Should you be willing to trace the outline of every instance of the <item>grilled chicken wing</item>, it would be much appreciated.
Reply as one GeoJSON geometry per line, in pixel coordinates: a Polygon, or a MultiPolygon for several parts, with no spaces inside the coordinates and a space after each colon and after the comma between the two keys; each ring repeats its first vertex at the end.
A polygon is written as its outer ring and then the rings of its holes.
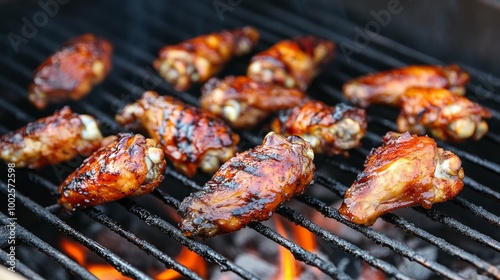
{"type": "Polygon", "coordinates": [[[285,40],[277,43],[270,48],[255,55],[252,59],[247,71],[247,75],[251,78],[257,81],[278,83],[287,87],[292,87],[304,90],[308,87],[313,78],[319,74],[320,70],[334,57],[335,47],[334,43],[329,41],[312,36],[305,36],[303,37],[298,37],[292,40],[285,40]]]}
{"type": "Polygon", "coordinates": [[[456,95],[446,89],[430,88],[411,88],[405,92],[402,98],[401,111],[397,121],[398,129],[401,133],[407,131],[421,135],[430,132],[433,136],[442,140],[461,141],[471,138],[475,140],[481,139],[488,132],[488,124],[482,118],[491,118],[491,113],[486,109],[480,105],[471,101],[465,97],[456,95]]]}
{"type": "Polygon", "coordinates": [[[15,163],[16,167],[39,168],[69,160],[79,155],[85,156],[89,155],[96,150],[101,147],[102,136],[95,119],[88,115],[82,115],[74,113],[69,107],[65,107],[50,116],[40,119],[14,131],[0,137],[0,157],[7,162],[15,163]]]}
{"type": "Polygon", "coordinates": [[[276,119],[272,122],[271,126],[272,130],[278,133],[286,135],[297,135],[310,142],[315,153],[334,154],[341,154],[348,155],[348,150],[359,146],[361,138],[364,137],[367,127],[365,110],[353,107],[343,104],[339,104],[334,107],[331,107],[319,101],[311,100],[298,107],[281,111],[276,119]]]}
{"type": "Polygon", "coordinates": [[[417,66],[409,66],[405,67],[359,77],[344,84],[343,89],[344,96],[354,104],[362,107],[366,107],[373,103],[377,103],[395,106],[400,106],[401,97],[406,90],[411,87],[425,87],[446,88],[452,91],[456,94],[462,95],[466,92],[464,87],[468,82],[470,78],[468,74],[457,65],[441,66],[415,65],[417,66]]]}
{"type": "Polygon", "coordinates": [[[291,108],[300,104],[306,97],[303,92],[295,89],[286,88],[276,85],[254,81],[247,77],[243,76],[229,76],[221,80],[213,78],[204,85],[200,101],[203,108],[224,119],[234,128],[251,128],[267,117],[273,112],[283,109],[291,108]]]}
{"type": "Polygon", "coordinates": [[[125,197],[139,196],[151,192],[163,180],[166,164],[163,151],[157,147],[157,142],[152,139],[148,139],[139,134],[119,134],[117,139],[107,146],[103,147],[95,152],[83,162],[81,166],[65,179],[59,187],[59,204],[69,211],[81,208],[97,205],[121,199],[125,197]]]}
{"type": "Polygon", "coordinates": [[[126,106],[116,117],[117,122],[131,129],[145,129],[151,137],[159,142],[167,157],[173,163],[175,167],[188,176],[193,177],[199,167],[204,171],[210,173],[215,172],[222,162],[226,161],[236,153],[239,136],[231,131],[230,127],[221,120],[193,106],[189,106],[172,97],[166,96],[160,96],[155,92],[149,91],[144,93],[141,99],[136,102],[126,106]]]}
{"type": "Polygon", "coordinates": [[[413,136],[408,133],[401,134],[390,132],[384,136],[382,146],[374,150],[369,154],[365,163],[365,168],[354,183],[345,193],[344,201],[339,210],[342,215],[352,222],[364,225],[372,225],[379,216],[396,209],[421,205],[425,208],[430,208],[432,204],[442,202],[450,199],[457,195],[463,188],[464,171],[461,167],[461,161],[454,153],[438,148],[434,140],[426,136],[413,136]]]}
{"type": "Polygon", "coordinates": [[[244,28],[198,36],[192,39],[183,42],[177,45],[167,46],[160,50],[158,59],[154,62],[154,66],[163,78],[174,86],[178,91],[187,90],[194,83],[201,83],[216,75],[231,58],[236,56],[240,56],[249,52],[257,43],[259,39],[259,34],[257,30],[252,27],[244,27],[244,28]]]}
{"type": "Polygon", "coordinates": [[[61,102],[67,100],[79,100],[89,92],[95,84],[100,83],[111,69],[111,59],[113,48],[111,44],[106,40],[95,36],[91,34],[85,34],[69,41],[39,66],[35,72],[32,83],[29,88],[29,99],[38,109],[42,109],[46,107],[48,103],[55,102],[61,102]]]}
{"type": "Polygon", "coordinates": [[[178,213],[181,218],[180,227],[184,234],[188,236],[195,235],[206,238],[239,230],[252,222],[268,220],[280,204],[289,200],[292,196],[302,193],[312,180],[315,167],[313,162],[314,154],[309,144],[298,136],[285,137],[271,132],[265,138],[262,145],[239,154],[223,164],[201,191],[193,193],[181,202],[178,213]]]}

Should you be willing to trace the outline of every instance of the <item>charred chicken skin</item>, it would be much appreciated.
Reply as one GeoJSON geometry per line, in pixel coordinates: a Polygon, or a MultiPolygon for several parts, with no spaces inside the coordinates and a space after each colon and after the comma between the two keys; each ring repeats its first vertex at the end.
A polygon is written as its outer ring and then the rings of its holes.
{"type": "Polygon", "coordinates": [[[65,179],[59,187],[59,204],[69,211],[114,201],[127,197],[139,196],[151,192],[163,180],[166,164],[163,151],[157,147],[157,142],[152,139],[148,139],[141,135],[125,134],[119,134],[117,139],[109,145],[99,149],[83,162],[81,166],[65,179]]]}
{"type": "Polygon", "coordinates": [[[193,193],[181,202],[178,213],[181,218],[180,227],[184,234],[188,236],[194,235],[204,238],[236,231],[253,222],[263,221],[269,219],[278,206],[287,201],[293,196],[302,193],[312,180],[315,167],[313,161],[314,156],[313,151],[308,143],[298,136],[285,137],[271,132],[265,138],[262,145],[239,154],[223,164],[201,191],[193,193]]]}
{"type": "Polygon", "coordinates": [[[394,106],[399,106],[401,101],[401,97],[406,90],[412,87],[446,88],[456,94],[463,95],[465,92],[465,86],[468,82],[470,78],[468,74],[457,65],[441,66],[418,65],[414,66],[409,66],[359,77],[344,84],[343,89],[343,95],[354,104],[365,108],[371,104],[382,104],[394,106]]]}
{"type": "Polygon", "coordinates": [[[37,169],[48,165],[55,164],[69,160],[79,155],[87,156],[96,150],[101,147],[102,135],[94,118],[88,115],[82,115],[74,113],[69,107],[65,107],[50,116],[40,119],[14,131],[0,137],[0,157],[7,162],[13,163],[20,168],[24,167],[37,169]]]}
{"type": "Polygon", "coordinates": [[[461,160],[454,153],[438,148],[434,140],[426,136],[411,135],[407,132],[403,134],[389,132],[384,137],[382,146],[373,150],[368,156],[365,162],[365,168],[354,183],[345,193],[344,201],[339,210],[345,218],[354,223],[364,225],[372,225],[379,216],[396,209],[421,205],[428,209],[435,203],[443,202],[456,196],[463,188],[464,171],[461,167],[461,160]]]}
{"type": "Polygon", "coordinates": [[[112,46],[107,40],[95,36],[91,34],[85,34],[69,41],[39,66],[34,73],[33,81],[29,87],[29,100],[39,109],[45,108],[49,103],[56,102],[61,102],[67,100],[78,100],[82,98],[89,92],[95,84],[100,83],[111,69],[111,58],[113,50],[112,46]]]}
{"type": "Polygon", "coordinates": [[[267,83],[257,82],[245,76],[229,76],[221,80],[214,77],[206,83],[202,89],[201,106],[215,115],[222,118],[233,127],[238,129],[247,128],[251,128],[267,117],[273,112],[283,109],[291,108],[300,104],[306,98],[305,94],[301,91],[267,83]]]}
{"type": "Polygon", "coordinates": [[[427,132],[442,140],[458,142],[468,139],[479,140],[488,132],[488,124],[482,119],[492,117],[491,113],[486,109],[480,105],[471,101],[465,97],[456,95],[446,89],[430,88],[411,88],[405,92],[402,98],[401,112],[397,120],[398,130],[402,132],[408,131],[416,134],[423,135],[427,132]]]}
{"type": "Polygon", "coordinates": [[[160,96],[155,92],[149,91],[144,93],[141,99],[136,102],[126,106],[116,117],[117,122],[129,129],[145,129],[151,137],[159,142],[167,157],[179,171],[190,177],[194,176],[198,168],[209,173],[213,173],[219,168],[220,164],[226,161],[236,153],[239,136],[232,132],[231,128],[221,120],[193,106],[189,106],[170,96],[160,96]]]}
{"type": "Polygon", "coordinates": [[[278,133],[286,135],[298,135],[310,143],[315,153],[329,154],[330,155],[341,154],[348,155],[347,150],[360,146],[360,141],[365,135],[367,126],[365,110],[353,107],[343,104],[339,104],[334,107],[329,106],[320,101],[310,100],[300,106],[290,109],[281,111],[276,119],[272,122],[271,126],[272,130],[278,133]]]}
{"type": "Polygon", "coordinates": [[[252,59],[247,71],[247,75],[254,80],[269,83],[276,83],[288,87],[304,90],[308,87],[313,78],[317,76],[324,66],[334,57],[335,47],[333,42],[325,40],[312,36],[306,36],[302,37],[298,37],[292,40],[285,40],[277,43],[270,48],[255,55],[252,59]]]}
{"type": "Polygon", "coordinates": [[[194,83],[201,83],[205,82],[210,78],[216,75],[231,58],[249,53],[253,47],[257,44],[260,36],[257,30],[252,27],[244,27],[244,28],[202,35],[173,46],[167,46],[160,50],[158,59],[154,61],[154,66],[161,76],[175,88],[180,91],[187,90],[194,83]]]}

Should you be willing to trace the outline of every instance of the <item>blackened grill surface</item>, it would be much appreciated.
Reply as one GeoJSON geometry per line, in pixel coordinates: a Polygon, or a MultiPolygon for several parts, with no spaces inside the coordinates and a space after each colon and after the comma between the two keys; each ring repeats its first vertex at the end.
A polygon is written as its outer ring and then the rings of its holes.
{"type": "MultiPolygon", "coordinates": [[[[370,34],[370,44],[356,45],[354,26],[337,11],[312,12],[308,5],[279,6],[267,1],[200,1],[185,3],[178,1],[126,1],[121,4],[111,1],[77,1],[57,5],[58,11],[47,15],[45,23],[40,21],[45,10],[37,2],[10,2],[1,7],[0,100],[0,133],[11,131],[31,121],[50,114],[63,105],[52,105],[42,111],[35,110],[27,101],[27,88],[35,68],[65,41],[80,34],[91,32],[109,39],[116,47],[112,72],[105,81],[81,101],[68,104],[77,112],[91,114],[101,121],[102,131],[107,135],[125,131],[114,122],[114,116],[123,105],[139,98],[144,90],[154,90],[177,97],[189,104],[198,106],[199,86],[186,93],[176,92],[158,76],[151,65],[161,47],[205,33],[246,25],[254,25],[263,37],[256,50],[262,50],[280,40],[299,35],[312,34],[335,41],[340,48],[337,57],[313,83],[308,94],[331,105],[344,101],[340,91],[342,83],[356,76],[410,64],[460,63],[459,57],[454,61],[440,61],[377,34],[370,34]],[[11,45],[12,32],[23,38],[16,48],[11,45]],[[38,26],[25,26],[38,12],[38,26]],[[221,3],[232,4],[221,11],[221,3]]],[[[428,210],[417,208],[383,216],[383,220],[406,235],[415,236],[438,248],[443,257],[434,260],[426,257],[403,240],[397,240],[375,229],[354,225],[341,217],[332,202],[340,198],[362,168],[362,163],[371,148],[380,145],[382,135],[389,130],[394,130],[397,110],[373,106],[368,109],[368,133],[362,147],[347,159],[340,157],[319,157],[315,188],[324,188],[338,198],[331,200],[316,197],[312,191],[295,199],[313,211],[317,211],[334,221],[338,221],[366,236],[370,242],[378,244],[431,270],[436,278],[463,279],[453,266],[453,261],[462,260],[468,267],[495,278],[500,278],[498,258],[493,257],[500,251],[499,212],[500,191],[496,183],[500,178],[500,162],[497,155],[500,144],[500,98],[494,94],[496,76],[460,64],[472,74],[472,82],[468,87],[467,97],[491,109],[494,115],[490,123],[490,132],[482,141],[453,145],[439,142],[439,146],[457,153],[462,159],[466,175],[464,191],[454,200],[428,210]],[[464,238],[482,249],[473,251],[464,238]],[[428,229],[425,224],[436,224],[428,229]]],[[[31,233],[41,224],[54,234],[60,231],[97,253],[125,275],[147,279],[147,275],[108,249],[81,233],[66,222],[67,216],[61,214],[56,203],[56,187],[79,163],[74,162],[36,171],[16,170],[17,216],[19,225],[16,240],[23,245],[35,248],[77,277],[87,279],[93,277],[85,269],[66,256],[58,254],[54,246],[31,233]]],[[[246,279],[256,279],[255,275],[223,256],[218,248],[183,236],[174,223],[167,221],[145,205],[126,199],[118,203],[127,215],[136,216],[150,226],[158,229],[171,240],[182,244],[220,267],[221,271],[229,270],[246,279]]],[[[306,228],[328,243],[360,259],[398,279],[409,279],[408,274],[386,259],[376,257],[373,253],[326,230],[305,217],[303,213],[287,205],[278,209],[278,214],[306,228]]],[[[105,206],[75,213],[92,219],[106,226],[163,263],[189,278],[198,279],[198,275],[134,233],[124,230],[105,206]]],[[[356,276],[343,271],[338,261],[309,252],[262,224],[254,224],[252,229],[290,250],[298,260],[318,268],[325,274],[337,279],[349,279],[356,276]]],[[[208,180],[208,175],[198,175],[192,180],[170,169],[160,188],[149,195],[167,207],[178,208],[179,200],[208,180]]],[[[263,128],[250,132],[240,132],[242,150],[258,145],[267,130],[263,128]]],[[[244,74],[250,55],[231,62],[219,76],[244,74]]],[[[43,275],[26,260],[17,265],[19,272],[32,279],[43,275]]],[[[7,176],[0,175],[0,196],[7,202],[7,176]]],[[[8,225],[7,213],[3,205],[0,221],[8,225]]],[[[6,247],[2,246],[1,262],[6,264],[6,247]]],[[[7,174],[7,167],[2,162],[0,174],[7,174]]]]}

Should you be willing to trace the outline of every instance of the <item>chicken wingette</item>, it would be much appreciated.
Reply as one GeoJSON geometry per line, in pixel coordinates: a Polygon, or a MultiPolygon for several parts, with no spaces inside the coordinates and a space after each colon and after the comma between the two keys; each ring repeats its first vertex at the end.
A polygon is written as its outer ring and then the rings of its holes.
{"type": "Polygon", "coordinates": [[[394,106],[399,106],[401,101],[401,97],[406,90],[412,87],[446,88],[455,93],[461,95],[465,94],[465,86],[468,82],[470,78],[469,74],[464,71],[457,65],[442,66],[420,65],[413,65],[372,74],[356,78],[344,84],[343,89],[343,95],[355,105],[363,107],[367,107],[372,104],[382,104],[394,106]]]}
{"type": "Polygon", "coordinates": [[[459,157],[449,151],[438,148],[436,143],[433,139],[426,136],[411,135],[407,132],[403,134],[388,132],[383,139],[383,145],[375,149],[369,154],[365,163],[365,168],[354,183],[346,192],[344,196],[344,201],[339,210],[346,219],[357,224],[366,225],[372,225],[381,215],[396,209],[421,205],[425,208],[430,208],[435,203],[443,202],[454,197],[462,190],[464,174],[459,157]]]}
{"type": "Polygon", "coordinates": [[[299,106],[286,110],[281,111],[276,119],[272,122],[271,126],[272,130],[278,133],[286,135],[298,135],[310,143],[315,153],[333,155],[339,154],[348,155],[348,150],[360,146],[360,141],[365,135],[367,126],[365,110],[353,107],[343,104],[338,104],[333,107],[327,105],[322,102],[314,100],[310,100],[299,106]]]}
{"type": "Polygon", "coordinates": [[[267,83],[257,82],[245,76],[229,76],[221,80],[214,77],[206,83],[203,88],[200,100],[202,108],[209,111],[218,117],[222,118],[233,127],[239,129],[250,129],[274,112],[284,109],[291,108],[296,106],[303,102],[306,97],[304,92],[298,90],[267,83]]]}
{"type": "Polygon", "coordinates": [[[144,93],[141,99],[134,103],[128,105],[115,117],[118,123],[130,129],[137,130],[143,129],[154,139],[159,142],[167,157],[179,171],[190,177],[194,176],[198,168],[209,173],[213,173],[219,168],[220,164],[226,161],[236,153],[239,136],[233,132],[230,127],[221,120],[202,110],[193,106],[189,106],[170,96],[160,96],[155,92],[149,91],[144,93]]]}
{"type": "Polygon", "coordinates": [[[81,166],[68,176],[59,187],[59,204],[69,211],[114,201],[127,197],[139,196],[151,192],[163,180],[166,164],[163,151],[158,146],[155,140],[146,138],[139,134],[119,134],[117,139],[108,145],[99,149],[83,162],[81,166]]]}
{"type": "Polygon", "coordinates": [[[193,193],[182,201],[178,210],[181,219],[180,226],[183,233],[188,236],[194,235],[204,238],[236,231],[253,222],[263,221],[269,219],[278,206],[287,201],[294,195],[301,194],[312,181],[315,168],[313,161],[314,155],[309,143],[296,136],[285,137],[272,132],[265,137],[262,145],[241,153],[224,163],[201,191],[193,193]]]}
{"type": "Polygon", "coordinates": [[[442,140],[457,142],[463,141],[469,139],[479,140],[488,132],[488,125],[484,119],[492,116],[490,112],[480,105],[462,96],[458,96],[446,89],[432,88],[411,88],[403,94],[400,114],[397,120],[398,130],[401,132],[409,131],[411,133],[422,135],[429,132],[433,136],[442,140]]]}
{"type": "Polygon", "coordinates": [[[281,41],[269,48],[253,56],[251,63],[248,68],[247,75],[254,80],[263,82],[280,84],[286,87],[297,88],[301,90],[305,90],[311,82],[313,78],[317,76],[327,63],[331,61],[334,56],[335,50],[335,46],[333,42],[312,36],[305,36],[281,41]]]}
{"type": "Polygon", "coordinates": [[[48,165],[55,164],[69,160],[79,155],[83,156],[87,156],[102,146],[103,137],[95,119],[91,116],[82,114],[73,113],[69,107],[65,107],[50,116],[38,120],[7,134],[0,136],[0,157],[8,163],[14,163],[16,167],[20,168],[24,167],[37,169],[48,165]]]}
{"type": "Polygon", "coordinates": [[[97,37],[92,34],[85,34],[69,41],[63,45],[60,49],[41,64],[35,71],[32,83],[29,87],[29,100],[39,109],[44,109],[49,103],[62,102],[68,100],[78,100],[82,98],[91,91],[92,87],[102,81],[111,69],[111,60],[113,49],[112,45],[105,39],[97,37]]]}
{"type": "Polygon", "coordinates": [[[164,79],[180,91],[187,90],[193,83],[202,83],[216,75],[231,58],[249,53],[253,47],[257,44],[260,36],[257,30],[252,27],[245,27],[243,28],[204,35],[199,36],[180,43],[176,45],[167,46],[161,49],[159,53],[159,57],[154,61],[154,67],[164,79]]]}

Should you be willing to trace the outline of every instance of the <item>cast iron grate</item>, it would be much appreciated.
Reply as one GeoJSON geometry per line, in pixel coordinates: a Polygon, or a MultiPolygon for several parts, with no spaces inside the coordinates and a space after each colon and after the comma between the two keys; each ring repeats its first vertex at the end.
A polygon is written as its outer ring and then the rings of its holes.
{"type": "MultiPolygon", "coordinates": [[[[4,133],[51,112],[55,107],[50,107],[43,112],[35,112],[26,102],[26,88],[34,68],[65,40],[85,32],[94,32],[108,38],[115,44],[114,69],[103,85],[82,101],[70,105],[78,111],[92,114],[102,122],[106,135],[124,131],[113,120],[114,113],[129,101],[136,100],[145,89],[154,89],[164,94],[170,94],[190,104],[198,105],[198,88],[186,93],[176,92],[156,75],[150,66],[160,46],[192,37],[198,34],[244,25],[253,25],[261,31],[262,37],[258,50],[269,46],[279,40],[301,34],[313,34],[339,42],[352,42],[352,24],[340,17],[319,12],[319,17],[312,19],[271,3],[244,3],[220,21],[211,3],[184,4],[172,1],[139,3],[131,0],[118,9],[113,2],[88,1],[83,8],[82,3],[73,3],[51,20],[16,55],[10,50],[0,56],[0,65],[3,69],[0,85],[10,93],[0,97],[1,117],[0,133],[4,133]],[[329,23],[335,23],[336,29],[328,29],[329,23]]],[[[484,205],[500,202],[500,193],[489,185],[500,177],[500,166],[494,154],[487,152],[498,149],[500,142],[498,132],[500,99],[476,82],[486,73],[467,67],[474,79],[468,88],[470,97],[490,108],[494,114],[489,135],[481,142],[457,146],[439,142],[439,145],[456,153],[463,159],[467,176],[465,181],[473,200],[463,193],[450,202],[460,207],[461,211],[479,219],[471,225],[445,209],[426,210],[420,207],[414,208],[414,215],[424,216],[463,237],[471,239],[492,252],[500,252],[500,244],[493,232],[483,233],[475,227],[481,223],[496,229],[500,226],[500,218],[484,205]]],[[[412,63],[444,63],[381,36],[375,36],[371,45],[349,58],[339,55],[334,63],[313,85],[310,91],[311,95],[330,104],[345,102],[339,89],[343,82],[357,75],[412,63]]],[[[381,137],[387,130],[394,130],[395,111],[376,108],[368,111],[370,117],[369,132],[360,150],[354,152],[351,159],[335,158],[319,159],[321,166],[315,177],[316,183],[341,198],[349,185],[336,177],[353,178],[360,170],[362,161],[370,148],[380,144],[381,137]],[[334,169],[336,176],[327,173],[324,169],[334,169]]],[[[374,229],[353,224],[342,218],[334,207],[312,195],[304,194],[295,199],[306,206],[361,233],[370,240],[449,279],[464,279],[457,272],[443,264],[428,258],[404,243],[374,229]]],[[[41,220],[90,249],[127,276],[146,280],[150,277],[114,253],[70,226],[60,217],[58,204],[44,207],[18,190],[17,202],[41,220]]],[[[124,209],[205,258],[208,262],[217,264],[221,271],[231,271],[245,279],[258,279],[255,275],[226,258],[216,249],[196,240],[187,238],[173,225],[130,199],[118,202],[124,209]]],[[[397,279],[411,278],[392,264],[323,228],[289,206],[281,206],[278,214],[310,231],[323,240],[364,261],[397,279]]],[[[453,258],[467,262],[478,271],[495,278],[500,278],[500,270],[492,263],[416,225],[410,220],[394,214],[387,214],[382,219],[402,231],[426,241],[453,258]]],[[[132,232],[126,230],[110,216],[95,208],[82,211],[87,216],[104,225],[171,268],[188,278],[201,279],[198,275],[132,232]]],[[[352,279],[337,264],[304,249],[263,224],[253,224],[252,229],[286,248],[299,260],[336,279],[352,279]]],[[[16,233],[17,241],[35,248],[49,257],[79,278],[90,279],[95,278],[86,269],[23,227],[21,218],[16,233]]],[[[19,19],[28,14],[33,14],[37,7],[12,6],[1,32],[6,33],[19,29],[19,19]]],[[[58,188],[45,172],[26,171],[30,183],[55,195],[58,188]]],[[[199,189],[206,177],[191,180],[169,168],[166,181],[174,179],[193,191],[199,189]]],[[[150,195],[176,210],[180,201],[166,189],[160,188],[150,195]]],[[[241,132],[243,149],[259,144],[262,139],[262,132],[241,132]]],[[[223,74],[244,74],[245,58],[230,64],[223,74]]],[[[42,278],[28,264],[18,263],[16,267],[20,273],[31,279],[42,278]]],[[[7,183],[2,179],[0,189],[2,193],[7,194],[7,183]]],[[[0,219],[4,225],[9,223],[7,215],[0,212],[0,219]]],[[[0,259],[5,265],[7,259],[6,252],[1,250],[0,259]]],[[[2,35],[2,44],[9,45],[2,35]]]]}

